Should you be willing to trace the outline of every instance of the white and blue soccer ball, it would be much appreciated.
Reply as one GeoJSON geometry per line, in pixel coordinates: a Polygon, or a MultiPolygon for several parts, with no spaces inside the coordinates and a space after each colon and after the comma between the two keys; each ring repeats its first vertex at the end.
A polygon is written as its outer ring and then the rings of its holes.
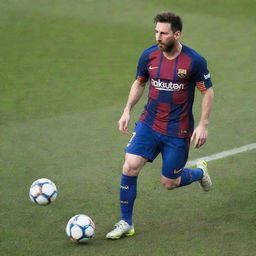
{"type": "Polygon", "coordinates": [[[95,225],[91,218],[89,216],[82,214],[78,214],[69,219],[69,220],[66,227],[66,233],[69,238],[73,241],[78,242],[82,242],[86,241],[90,239],[94,236],[95,230],[95,225]]]}
{"type": "Polygon", "coordinates": [[[58,191],[57,193],[57,190],[56,185],[51,180],[44,178],[40,178],[32,183],[32,184],[29,191],[29,196],[32,202],[36,203],[36,204],[44,206],[49,204],[56,199],[58,191]]]}

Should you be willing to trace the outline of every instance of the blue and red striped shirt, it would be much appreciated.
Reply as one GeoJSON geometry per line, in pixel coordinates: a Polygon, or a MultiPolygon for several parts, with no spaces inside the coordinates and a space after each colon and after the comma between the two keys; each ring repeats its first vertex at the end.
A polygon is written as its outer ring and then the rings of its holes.
{"type": "Polygon", "coordinates": [[[194,128],[194,120],[192,110],[195,88],[196,86],[201,92],[212,86],[209,72],[207,68],[206,60],[194,50],[184,45],[182,45],[181,53],[175,58],[171,60],[165,57],[155,44],[143,52],[139,60],[136,77],[136,79],[142,82],[149,82],[149,90],[148,101],[140,118],[140,120],[156,131],[162,134],[174,137],[185,138],[191,136],[194,128]]]}

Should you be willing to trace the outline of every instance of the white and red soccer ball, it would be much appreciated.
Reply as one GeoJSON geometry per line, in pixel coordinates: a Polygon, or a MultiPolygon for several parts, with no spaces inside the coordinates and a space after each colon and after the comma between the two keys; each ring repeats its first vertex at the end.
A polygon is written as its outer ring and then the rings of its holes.
{"type": "Polygon", "coordinates": [[[32,183],[32,184],[29,191],[29,196],[32,201],[33,202],[39,205],[40,205],[44,206],[49,204],[56,199],[58,191],[57,193],[57,190],[56,185],[51,180],[44,178],[40,178],[32,183]]]}
{"type": "Polygon", "coordinates": [[[66,233],[69,238],[73,241],[78,242],[82,242],[86,241],[90,239],[94,236],[95,230],[95,225],[91,218],[89,216],[82,214],[78,214],[69,219],[69,220],[66,227],[66,233]]]}

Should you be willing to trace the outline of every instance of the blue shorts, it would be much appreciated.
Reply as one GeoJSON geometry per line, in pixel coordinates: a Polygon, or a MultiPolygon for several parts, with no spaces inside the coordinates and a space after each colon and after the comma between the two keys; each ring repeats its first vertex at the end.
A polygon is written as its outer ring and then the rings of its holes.
{"type": "Polygon", "coordinates": [[[153,130],[148,126],[142,122],[137,122],[134,131],[133,136],[126,147],[125,152],[132,154],[141,156],[145,158],[150,162],[153,162],[156,157],[161,153],[163,162],[162,167],[162,175],[166,177],[171,179],[175,179],[181,176],[182,171],[187,161],[188,157],[189,150],[190,138],[176,138],[161,134],[153,130]]]}

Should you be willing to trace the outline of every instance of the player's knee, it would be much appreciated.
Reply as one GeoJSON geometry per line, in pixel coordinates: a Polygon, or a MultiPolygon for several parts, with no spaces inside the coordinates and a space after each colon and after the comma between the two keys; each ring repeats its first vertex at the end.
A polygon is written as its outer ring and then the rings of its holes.
{"type": "Polygon", "coordinates": [[[178,187],[180,182],[179,181],[178,179],[173,179],[175,180],[162,180],[162,185],[168,190],[172,190],[178,187]]]}
{"type": "Polygon", "coordinates": [[[127,162],[125,162],[123,166],[123,174],[130,176],[137,176],[140,170],[141,169],[137,166],[131,163],[127,162]]]}
{"type": "Polygon", "coordinates": [[[167,183],[163,183],[163,186],[168,190],[172,190],[178,187],[177,186],[177,185],[170,183],[172,184],[167,183]]]}

